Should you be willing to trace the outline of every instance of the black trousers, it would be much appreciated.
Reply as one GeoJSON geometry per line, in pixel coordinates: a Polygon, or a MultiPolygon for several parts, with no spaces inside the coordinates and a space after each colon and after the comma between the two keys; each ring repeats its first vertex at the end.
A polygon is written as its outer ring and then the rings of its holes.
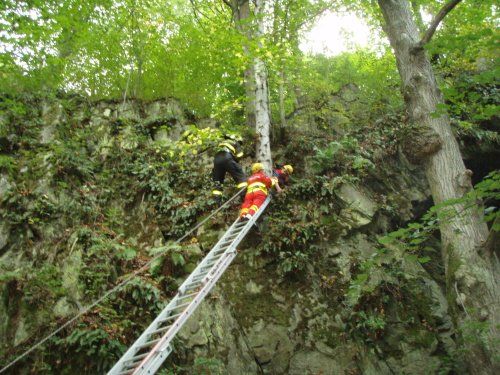
{"type": "Polygon", "coordinates": [[[214,160],[214,167],[212,172],[212,176],[216,189],[221,189],[224,182],[225,176],[227,171],[231,175],[234,180],[238,185],[246,181],[246,176],[241,166],[233,157],[229,152],[221,151],[215,155],[214,160]]]}

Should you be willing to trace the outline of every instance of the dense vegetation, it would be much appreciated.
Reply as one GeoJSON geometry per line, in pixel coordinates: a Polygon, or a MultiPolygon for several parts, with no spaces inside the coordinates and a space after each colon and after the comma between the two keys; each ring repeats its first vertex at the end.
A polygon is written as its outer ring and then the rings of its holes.
{"type": "MultiPolygon", "coordinates": [[[[146,272],[17,364],[12,373],[103,373],[159,311],[233,217],[236,205],[180,244],[173,242],[213,209],[210,175],[212,150],[226,131],[239,132],[246,139],[244,167],[251,163],[257,134],[247,124],[247,71],[253,59],[260,58],[267,65],[274,161],[292,163],[297,171],[287,192],[275,199],[257,237],[245,242],[243,259],[250,272],[238,265],[221,289],[241,315],[238,324],[249,332],[256,319],[267,317],[286,326],[291,304],[279,309],[267,304],[264,294],[249,298],[244,293],[251,279],[294,298],[318,287],[321,306],[298,331],[334,347],[352,342],[376,354],[378,359],[405,358],[405,351],[433,349],[429,354],[435,373],[462,373],[468,342],[488,347],[485,335],[491,328],[485,320],[471,318],[463,324],[459,315],[469,312],[460,298],[446,293],[450,311],[435,311],[437,297],[446,287],[445,265],[441,257],[440,224],[456,218],[456,204],[480,210],[491,231],[486,252],[498,246],[500,186],[498,156],[498,57],[495,50],[497,6],[493,0],[463,3],[449,14],[426,49],[445,100],[432,116],[448,114],[468,166],[475,174],[476,189],[453,201],[433,205],[423,174],[409,166],[401,151],[416,126],[405,109],[395,57],[384,38],[370,50],[356,49],[336,56],[304,55],[299,48],[301,35],[325,9],[354,11],[370,23],[379,36],[382,17],[372,1],[268,1],[267,32],[256,40],[247,36],[255,26],[251,16],[237,26],[226,1],[28,1],[6,0],[0,7],[0,274],[0,367],[5,365],[154,256],[164,254],[146,272]],[[374,201],[374,213],[359,212],[341,193],[344,186],[362,191],[374,201]],[[365,236],[370,244],[360,253],[350,250],[353,241],[365,236]],[[415,188],[424,198],[414,202],[409,191],[415,188]],[[394,345],[405,334],[407,347],[394,345]],[[325,256],[339,246],[341,255],[325,256]],[[332,321],[313,320],[325,313],[332,321]]],[[[223,357],[212,350],[196,356],[180,348],[163,373],[224,373],[223,357]]],[[[443,1],[420,0],[412,2],[421,30],[426,28],[421,15],[437,13],[443,1]]],[[[360,374],[362,365],[345,370],[360,374]]],[[[309,300],[303,309],[314,308],[309,300]]]]}

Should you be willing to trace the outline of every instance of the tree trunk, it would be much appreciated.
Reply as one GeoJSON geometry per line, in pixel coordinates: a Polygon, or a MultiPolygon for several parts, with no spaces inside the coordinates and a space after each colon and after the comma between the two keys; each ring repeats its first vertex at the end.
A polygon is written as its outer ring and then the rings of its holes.
{"type": "MultiPolygon", "coordinates": [[[[256,124],[255,113],[255,98],[254,94],[255,92],[254,67],[251,63],[244,71],[244,82],[246,98],[245,108],[246,122],[249,127],[255,128],[256,124]]],[[[250,40],[252,37],[251,30],[245,22],[250,16],[249,0],[232,0],[230,4],[233,20],[238,31],[245,35],[250,40]]],[[[248,55],[249,51],[247,45],[243,45],[244,53],[248,55]]]]}
{"type": "MultiPolygon", "coordinates": [[[[284,134],[286,125],[285,100],[285,57],[280,57],[279,69],[278,74],[279,75],[278,84],[279,107],[280,123],[278,129],[274,128],[272,133],[273,137],[273,141],[277,139],[281,142],[284,138],[284,134]]],[[[288,10],[283,11],[281,7],[281,3],[279,0],[275,0],[273,6],[274,10],[273,31],[273,41],[275,45],[282,43],[288,31],[288,10]],[[284,21],[281,26],[279,20],[282,13],[283,13],[284,21]]]]}
{"type": "MultiPolygon", "coordinates": [[[[254,57],[255,90],[255,107],[256,129],[258,137],[256,148],[256,157],[258,161],[264,164],[265,170],[269,175],[272,171],[272,161],[270,143],[270,132],[271,126],[269,108],[269,101],[267,75],[265,64],[259,57],[254,57]]],[[[257,24],[255,37],[258,39],[264,34],[264,0],[255,0],[255,12],[257,24]]]]}
{"type": "Polygon", "coordinates": [[[283,66],[281,70],[279,73],[280,77],[279,84],[278,90],[279,88],[279,107],[280,121],[280,125],[279,136],[281,140],[284,138],[284,135],[286,127],[287,121],[286,123],[285,101],[285,77],[284,70],[283,66]]]}
{"type": "MultiPolygon", "coordinates": [[[[409,116],[416,129],[411,141],[405,146],[407,154],[411,155],[413,160],[423,163],[435,204],[439,204],[449,199],[460,198],[471,189],[470,172],[465,167],[447,115],[436,117],[432,115],[443,101],[430,62],[423,48],[417,48],[420,40],[418,30],[410,9],[409,0],[378,0],[386,24],[384,28],[396,55],[398,68],[402,81],[402,89],[409,116]]],[[[455,205],[457,215],[440,223],[442,243],[442,255],[445,265],[448,297],[454,309],[457,326],[462,330],[470,372],[474,374],[493,374],[498,363],[495,358],[495,342],[498,338],[497,327],[500,321],[498,314],[499,296],[498,287],[498,259],[491,257],[481,257],[478,252],[487,237],[487,227],[476,210],[455,205]],[[467,330],[480,321],[489,324],[484,333],[474,332],[475,340],[467,339],[467,330]]]]}

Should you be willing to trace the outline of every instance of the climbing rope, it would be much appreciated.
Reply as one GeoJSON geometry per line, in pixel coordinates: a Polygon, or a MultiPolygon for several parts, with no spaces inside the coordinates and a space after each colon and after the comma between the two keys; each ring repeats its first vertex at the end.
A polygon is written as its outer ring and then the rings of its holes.
{"type": "MultiPolygon", "coordinates": [[[[28,349],[0,370],[0,374],[4,372],[16,363],[39,347],[51,338],[84,315],[89,311],[102,302],[109,296],[122,288],[138,275],[148,269],[153,262],[166,254],[163,252],[156,255],[140,268],[135,271],[118,284],[92,303],[81,310],[78,314],[28,349]]],[[[245,187],[241,189],[228,200],[208,216],[178,239],[174,243],[178,244],[203,225],[211,218],[228,205],[232,201],[239,196],[242,191],[246,189],[245,187]]]]}

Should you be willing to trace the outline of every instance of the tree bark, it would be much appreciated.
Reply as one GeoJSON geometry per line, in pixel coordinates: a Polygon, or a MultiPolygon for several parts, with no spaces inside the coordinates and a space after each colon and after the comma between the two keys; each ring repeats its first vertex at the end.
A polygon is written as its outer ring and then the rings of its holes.
{"type": "Polygon", "coordinates": [[[282,129],[286,128],[286,123],[285,102],[285,76],[283,67],[279,73],[280,77],[279,86],[279,104],[280,122],[280,126],[282,129]]]}
{"type": "MultiPolygon", "coordinates": [[[[273,140],[283,140],[286,126],[285,97],[285,58],[280,56],[280,61],[278,74],[279,76],[278,83],[279,109],[280,123],[278,129],[273,128],[273,140]]],[[[288,31],[288,9],[281,9],[281,2],[278,0],[274,1],[273,40],[275,45],[282,43],[285,38],[288,31]],[[280,17],[284,17],[283,25],[280,25],[280,17]]]]}
{"type": "MultiPolygon", "coordinates": [[[[420,40],[418,30],[410,9],[409,0],[378,0],[385,22],[384,27],[396,56],[398,69],[402,80],[402,89],[409,117],[418,130],[417,134],[426,134],[425,140],[417,139],[411,143],[415,146],[425,146],[430,143],[434,145],[421,153],[422,147],[405,151],[415,155],[423,164],[435,204],[439,204],[450,199],[460,198],[471,189],[470,172],[465,168],[458,145],[452,133],[449,117],[445,114],[438,117],[432,115],[443,101],[442,95],[439,89],[429,60],[423,48],[418,48],[420,40]]],[[[476,332],[477,337],[485,340],[468,341],[466,333],[462,336],[467,349],[466,356],[472,374],[494,374],[498,369],[496,359],[495,342],[498,338],[497,327],[499,323],[498,259],[491,257],[480,257],[479,251],[487,237],[487,227],[476,209],[466,208],[461,204],[454,206],[457,214],[451,219],[441,221],[442,255],[445,267],[448,297],[454,310],[457,325],[463,332],[472,327],[471,323],[486,322],[488,326],[482,337],[476,332]]]]}
{"type": "MultiPolygon", "coordinates": [[[[254,59],[255,91],[255,107],[256,129],[258,137],[256,148],[256,157],[259,162],[263,163],[265,170],[269,175],[272,171],[272,161],[270,143],[270,133],[271,125],[269,107],[269,100],[267,74],[266,67],[263,60],[256,56],[254,59]]],[[[264,18],[264,0],[255,0],[255,13],[257,25],[255,34],[257,40],[265,33],[264,18]]]]}
{"type": "MultiPolygon", "coordinates": [[[[251,29],[246,21],[248,21],[250,14],[249,0],[224,0],[224,3],[229,6],[232,12],[232,16],[236,29],[250,40],[252,38],[251,29]]],[[[255,95],[254,97],[255,90],[254,67],[251,63],[244,71],[244,84],[246,97],[245,110],[246,124],[250,127],[255,128],[256,124],[255,113],[255,95]]],[[[248,47],[245,43],[243,46],[244,52],[247,56],[249,53],[248,47]]]]}

